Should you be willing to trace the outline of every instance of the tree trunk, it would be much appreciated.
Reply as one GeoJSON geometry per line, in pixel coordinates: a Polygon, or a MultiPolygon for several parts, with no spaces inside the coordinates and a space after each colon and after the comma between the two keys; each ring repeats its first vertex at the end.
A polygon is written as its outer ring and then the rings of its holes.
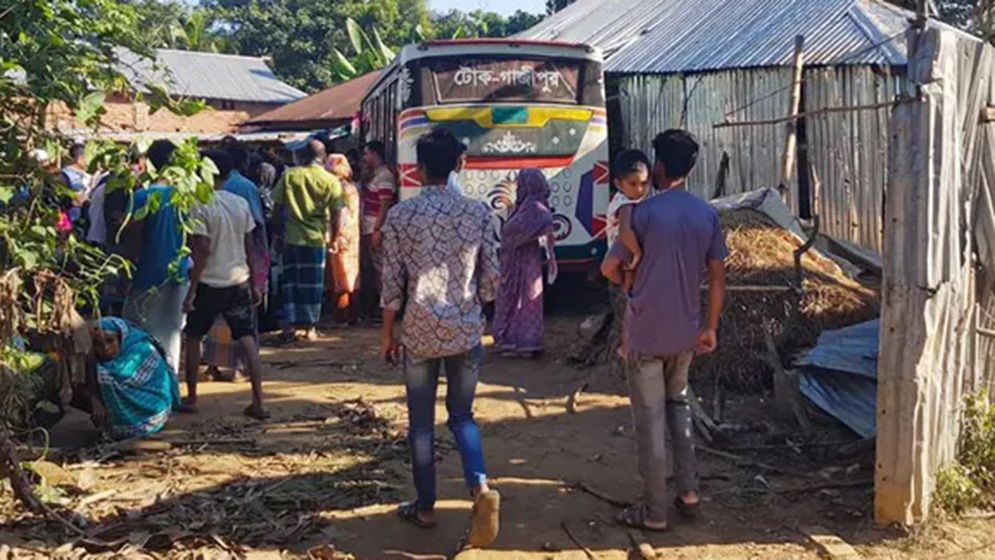
{"type": "Polygon", "coordinates": [[[14,443],[5,429],[0,429],[0,477],[8,477],[15,495],[27,509],[35,513],[44,513],[44,508],[32,490],[32,486],[21,466],[14,443]]]}

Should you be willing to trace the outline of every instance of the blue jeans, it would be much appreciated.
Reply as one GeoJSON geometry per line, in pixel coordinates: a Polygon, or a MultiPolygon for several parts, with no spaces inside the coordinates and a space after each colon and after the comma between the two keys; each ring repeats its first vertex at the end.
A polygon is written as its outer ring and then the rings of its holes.
{"type": "Polygon", "coordinates": [[[434,439],[436,394],[440,371],[444,366],[447,383],[446,407],[449,417],[447,424],[454,435],[460,455],[466,484],[471,489],[484,484],[487,480],[479,428],[474,420],[472,408],[483,350],[478,346],[463,354],[415,362],[405,353],[402,366],[406,384],[407,403],[409,416],[409,443],[411,448],[413,473],[417,495],[417,510],[422,511],[432,511],[436,500],[435,450],[434,439]]]}

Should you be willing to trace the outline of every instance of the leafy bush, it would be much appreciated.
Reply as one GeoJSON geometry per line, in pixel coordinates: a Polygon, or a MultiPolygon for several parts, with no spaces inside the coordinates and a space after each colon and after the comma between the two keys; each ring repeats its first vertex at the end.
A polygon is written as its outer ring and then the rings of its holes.
{"type": "MultiPolygon", "coordinates": [[[[56,163],[72,140],[48,123],[52,109],[67,109],[93,133],[99,132],[106,97],[119,93],[148,104],[152,111],[163,109],[185,116],[203,109],[203,102],[171,99],[160,84],[143,83],[140,90],[122,74],[119,53],[126,50],[151,60],[154,55],[132,6],[115,0],[22,0],[0,9],[0,130],[0,396],[0,431],[24,431],[24,404],[30,400],[30,380],[21,379],[25,354],[16,342],[20,337],[69,338],[77,309],[97,309],[102,286],[111,279],[128,275],[131,263],[85,242],[76,232],[57,231],[60,211],[74,195],[54,175],[56,163]],[[36,148],[47,151],[53,164],[44,166],[31,154],[36,148]]],[[[169,165],[136,176],[129,165],[129,153],[140,148],[105,142],[95,143],[91,166],[111,174],[106,188],[132,190],[156,181],[177,187],[170,200],[182,215],[199,202],[206,202],[213,195],[214,164],[201,158],[195,139],[180,144],[169,165]]],[[[161,201],[152,198],[146,208],[154,210],[161,201]]],[[[190,224],[184,223],[184,232],[190,232],[190,224]]]]}
{"type": "Polygon", "coordinates": [[[995,507],[995,404],[991,404],[987,392],[982,392],[967,398],[960,445],[960,449],[956,463],[943,469],[938,475],[934,498],[936,506],[951,514],[960,514],[970,509],[995,507]]]}

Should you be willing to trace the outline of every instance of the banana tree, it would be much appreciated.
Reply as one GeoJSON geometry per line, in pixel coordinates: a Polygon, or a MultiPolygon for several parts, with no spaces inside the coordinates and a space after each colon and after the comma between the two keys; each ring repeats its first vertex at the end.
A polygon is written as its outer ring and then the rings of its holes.
{"type": "Polygon", "coordinates": [[[222,41],[218,36],[211,32],[211,23],[208,12],[204,10],[194,10],[173,25],[172,32],[172,42],[175,46],[189,51],[210,52],[218,52],[222,50],[222,41]]]}
{"type": "Polygon", "coordinates": [[[353,18],[347,18],[346,27],[353,56],[351,59],[337,48],[333,49],[334,70],[342,81],[348,80],[378,69],[384,68],[392,62],[395,56],[395,51],[385,44],[375,26],[371,27],[369,35],[353,18]]]}

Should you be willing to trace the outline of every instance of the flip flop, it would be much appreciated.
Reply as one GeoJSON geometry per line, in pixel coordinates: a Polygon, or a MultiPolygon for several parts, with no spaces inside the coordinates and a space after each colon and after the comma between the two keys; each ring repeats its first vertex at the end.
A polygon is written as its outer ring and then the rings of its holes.
{"type": "Polygon", "coordinates": [[[692,518],[697,516],[700,505],[700,501],[693,504],[686,503],[680,496],[676,496],[674,501],[674,505],[678,512],[686,517],[692,518]]]}
{"type": "Polygon", "coordinates": [[[289,344],[295,342],[298,338],[295,332],[281,332],[276,339],[275,342],[276,345],[282,345],[289,344]]]}
{"type": "Polygon", "coordinates": [[[172,411],[181,414],[196,414],[200,412],[196,405],[193,405],[185,403],[183,403],[173,406],[172,411]]]}
{"type": "Polygon", "coordinates": [[[639,505],[628,508],[620,512],[615,518],[618,524],[628,528],[646,531],[657,532],[667,532],[670,528],[666,524],[661,527],[648,525],[644,506],[639,505]]]}
{"type": "Polygon", "coordinates": [[[482,548],[490,545],[497,537],[500,527],[500,494],[492,489],[477,495],[473,508],[471,528],[467,543],[474,548],[482,548]]]}
{"type": "Polygon", "coordinates": [[[257,407],[254,405],[250,405],[243,411],[244,415],[254,419],[262,421],[270,418],[271,416],[270,412],[261,407],[257,407]]]}
{"type": "Polygon", "coordinates": [[[410,523],[420,528],[425,529],[435,528],[437,522],[427,522],[421,519],[418,515],[418,512],[415,501],[401,503],[397,510],[398,517],[403,521],[410,523]]]}

